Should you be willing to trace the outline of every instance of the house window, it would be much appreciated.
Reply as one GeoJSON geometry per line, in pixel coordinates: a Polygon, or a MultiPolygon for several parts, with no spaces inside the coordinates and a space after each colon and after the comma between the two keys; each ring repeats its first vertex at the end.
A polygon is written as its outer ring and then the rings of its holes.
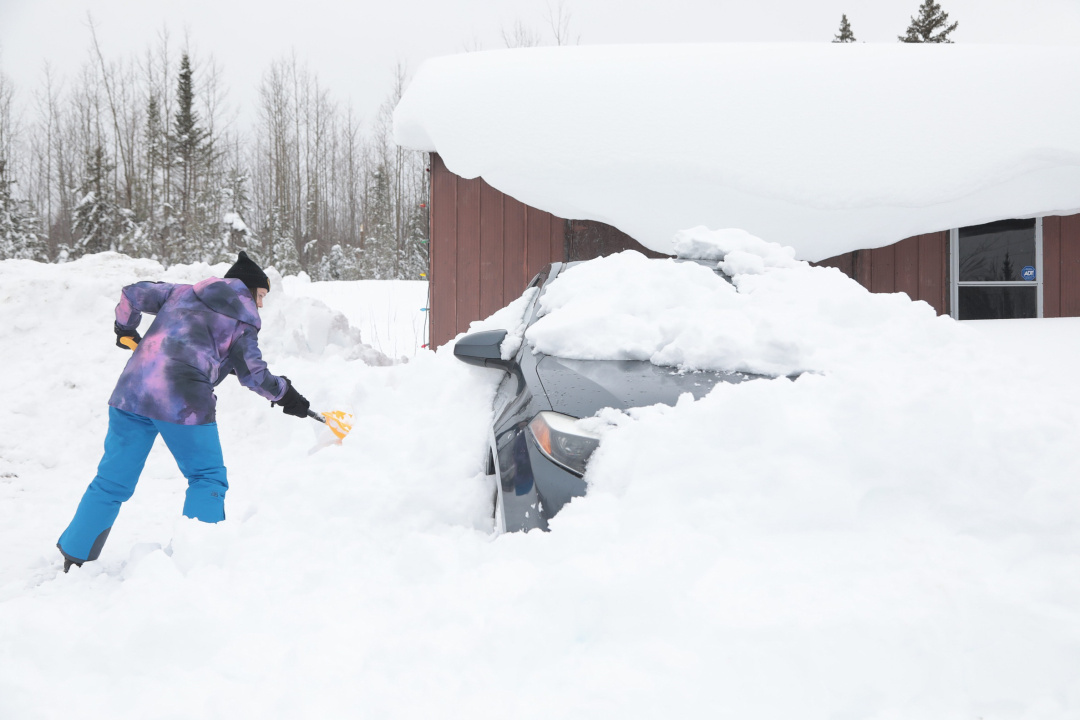
{"type": "Polygon", "coordinates": [[[1018,220],[1003,220],[976,226],[953,229],[950,234],[952,316],[960,320],[1021,318],[1043,317],[1042,276],[1042,218],[1018,220]]]}

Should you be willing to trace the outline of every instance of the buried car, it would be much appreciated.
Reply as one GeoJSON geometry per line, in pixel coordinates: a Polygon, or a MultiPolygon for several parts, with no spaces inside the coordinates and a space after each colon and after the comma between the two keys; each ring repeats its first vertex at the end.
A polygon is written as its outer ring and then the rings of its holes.
{"type": "MultiPolygon", "coordinates": [[[[454,356],[469,364],[498,369],[505,373],[496,391],[487,472],[495,480],[494,517],[497,531],[547,529],[549,520],[574,498],[586,495],[586,482],[583,477],[588,460],[599,443],[599,436],[580,426],[578,419],[591,417],[604,408],[626,409],[662,403],[672,405],[686,392],[700,399],[719,383],[738,383],[761,376],[741,372],[701,371],[686,372],[644,360],[593,360],[571,359],[541,352],[524,339],[511,354],[502,352],[508,333],[505,329],[470,333],[456,340],[454,356]]],[[[582,263],[556,263],[549,265],[530,282],[523,319],[525,334],[544,314],[542,300],[549,287],[566,269],[582,263]]],[[[706,266],[723,277],[714,262],[706,266]]]]}

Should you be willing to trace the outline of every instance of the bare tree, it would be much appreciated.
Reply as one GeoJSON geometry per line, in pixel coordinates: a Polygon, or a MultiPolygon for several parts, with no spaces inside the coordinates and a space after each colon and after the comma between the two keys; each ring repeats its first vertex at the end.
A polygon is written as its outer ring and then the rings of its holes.
{"type": "Polygon", "coordinates": [[[570,31],[571,13],[565,5],[564,0],[559,0],[554,5],[549,0],[546,7],[547,11],[546,17],[556,45],[560,46],[580,43],[580,34],[574,35],[570,31]]]}
{"type": "Polygon", "coordinates": [[[525,25],[523,21],[518,18],[511,29],[502,28],[501,33],[504,43],[507,48],[518,48],[539,46],[541,42],[540,34],[525,25]]]}

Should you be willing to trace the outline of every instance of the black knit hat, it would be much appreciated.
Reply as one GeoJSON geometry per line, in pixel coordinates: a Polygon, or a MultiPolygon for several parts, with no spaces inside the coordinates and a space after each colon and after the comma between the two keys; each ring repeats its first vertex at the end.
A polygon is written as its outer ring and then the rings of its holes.
{"type": "Polygon", "coordinates": [[[240,251],[237,260],[225,274],[224,278],[234,278],[242,280],[253,293],[260,287],[270,291],[269,279],[263,271],[244,251],[240,251]]]}

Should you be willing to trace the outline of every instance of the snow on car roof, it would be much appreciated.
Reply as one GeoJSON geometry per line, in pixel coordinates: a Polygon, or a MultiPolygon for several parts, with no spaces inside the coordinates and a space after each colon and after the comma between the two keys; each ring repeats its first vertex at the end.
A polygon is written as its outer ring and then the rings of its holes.
{"type": "Polygon", "coordinates": [[[1080,99],[1080,47],[890,44],[737,44],[558,47],[470,53],[427,60],[395,110],[395,138],[403,146],[439,153],[450,170],[465,178],[479,177],[522,202],[566,218],[598,220],[614,225],[653,250],[670,253],[676,232],[697,226],[744,229],[763,239],[794,247],[800,259],[817,260],[855,249],[882,246],[912,235],[1005,218],[1080,210],[1080,99]]]}

